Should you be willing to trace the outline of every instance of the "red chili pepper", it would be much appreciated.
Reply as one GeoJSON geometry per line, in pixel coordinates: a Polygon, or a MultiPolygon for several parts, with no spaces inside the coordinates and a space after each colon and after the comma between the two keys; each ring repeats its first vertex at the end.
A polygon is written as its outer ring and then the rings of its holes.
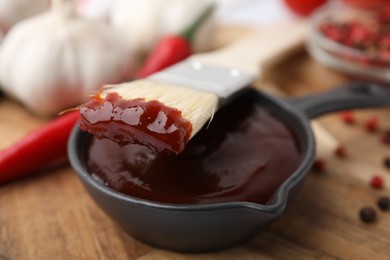
{"type": "Polygon", "coordinates": [[[28,134],[14,144],[5,149],[0,152],[0,183],[2,183],[35,173],[47,166],[57,162],[62,159],[66,159],[67,149],[67,142],[72,128],[79,118],[79,111],[72,111],[53,120],[43,126],[28,134]]]}
{"type": "Polygon", "coordinates": [[[199,28],[202,23],[211,15],[215,8],[214,3],[208,6],[194,22],[194,23],[182,33],[178,35],[168,36],[163,38],[155,47],[147,58],[145,62],[138,71],[135,76],[137,78],[143,78],[170,66],[178,62],[183,60],[188,57],[192,54],[192,48],[191,43],[195,33],[199,28]]]}
{"type": "Polygon", "coordinates": [[[328,1],[326,0],[284,0],[284,2],[288,8],[297,14],[302,16],[306,16],[310,15],[313,11],[323,5],[328,1]]]}
{"type": "Polygon", "coordinates": [[[136,78],[143,78],[148,76],[154,73],[170,66],[190,56],[192,49],[189,42],[184,38],[180,36],[169,36],[162,39],[151,53],[144,64],[141,68],[136,74],[136,78]]]}

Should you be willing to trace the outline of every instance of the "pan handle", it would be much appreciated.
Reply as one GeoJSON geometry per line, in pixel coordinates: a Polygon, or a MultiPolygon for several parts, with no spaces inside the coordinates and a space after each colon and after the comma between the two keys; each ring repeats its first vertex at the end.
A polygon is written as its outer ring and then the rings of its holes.
{"type": "Polygon", "coordinates": [[[287,102],[310,118],[316,117],[326,113],[349,109],[362,108],[377,107],[390,105],[390,86],[385,86],[374,83],[364,82],[360,82],[356,83],[352,83],[345,86],[339,87],[323,93],[287,99],[287,102]]]}

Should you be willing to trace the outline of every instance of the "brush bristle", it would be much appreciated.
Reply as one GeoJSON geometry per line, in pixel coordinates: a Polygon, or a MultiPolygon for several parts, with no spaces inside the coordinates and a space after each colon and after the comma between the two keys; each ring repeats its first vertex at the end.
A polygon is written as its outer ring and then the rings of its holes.
{"type": "Polygon", "coordinates": [[[180,110],[183,118],[190,121],[192,125],[192,129],[191,138],[212,118],[217,108],[219,100],[218,96],[214,93],[197,90],[181,86],[163,83],[150,80],[138,80],[131,82],[114,85],[107,85],[105,89],[101,92],[101,97],[104,98],[106,93],[116,92],[124,99],[130,100],[138,98],[142,98],[146,101],[157,100],[165,105],[180,110]]]}

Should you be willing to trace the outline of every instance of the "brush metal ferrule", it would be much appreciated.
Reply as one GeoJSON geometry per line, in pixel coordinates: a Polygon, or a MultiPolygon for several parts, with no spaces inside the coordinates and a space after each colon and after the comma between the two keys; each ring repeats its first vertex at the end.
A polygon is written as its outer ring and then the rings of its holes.
{"type": "Polygon", "coordinates": [[[255,76],[238,69],[232,68],[227,68],[204,63],[193,59],[188,59],[170,67],[160,72],[154,74],[149,77],[151,79],[160,82],[185,86],[183,87],[188,87],[203,91],[216,93],[221,99],[227,99],[237,92],[253,83],[255,79],[255,76]]]}

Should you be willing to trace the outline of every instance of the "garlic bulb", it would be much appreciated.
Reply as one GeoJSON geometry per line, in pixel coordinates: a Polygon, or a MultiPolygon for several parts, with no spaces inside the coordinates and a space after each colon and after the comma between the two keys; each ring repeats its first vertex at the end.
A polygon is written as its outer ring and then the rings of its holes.
{"type": "Polygon", "coordinates": [[[21,20],[38,14],[45,11],[49,8],[49,0],[0,0],[0,31],[6,32],[10,28],[16,23],[21,20]]]}
{"type": "MultiPolygon", "coordinates": [[[[175,34],[179,33],[191,24],[210,3],[210,0],[119,0],[115,0],[112,4],[109,14],[109,20],[112,25],[123,31],[123,36],[127,38],[129,44],[133,47],[135,52],[144,54],[150,51],[156,44],[159,39],[169,34],[175,34]]],[[[214,29],[214,24],[210,18],[199,29],[194,38],[193,46],[196,51],[204,51],[209,49],[214,29]]]]}
{"type": "Polygon", "coordinates": [[[76,11],[79,15],[93,19],[107,20],[108,16],[108,12],[113,1],[114,0],[76,0],[76,11]]]}
{"type": "Polygon", "coordinates": [[[43,14],[23,21],[14,26],[5,37],[0,50],[0,83],[5,93],[17,99],[35,113],[47,116],[52,115],[72,106],[78,105],[85,102],[90,93],[100,88],[101,84],[121,82],[128,77],[133,66],[131,50],[121,40],[120,35],[106,24],[96,21],[81,19],[73,14],[73,2],[68,0],[54,0],[51,10],[43,14]]]}

